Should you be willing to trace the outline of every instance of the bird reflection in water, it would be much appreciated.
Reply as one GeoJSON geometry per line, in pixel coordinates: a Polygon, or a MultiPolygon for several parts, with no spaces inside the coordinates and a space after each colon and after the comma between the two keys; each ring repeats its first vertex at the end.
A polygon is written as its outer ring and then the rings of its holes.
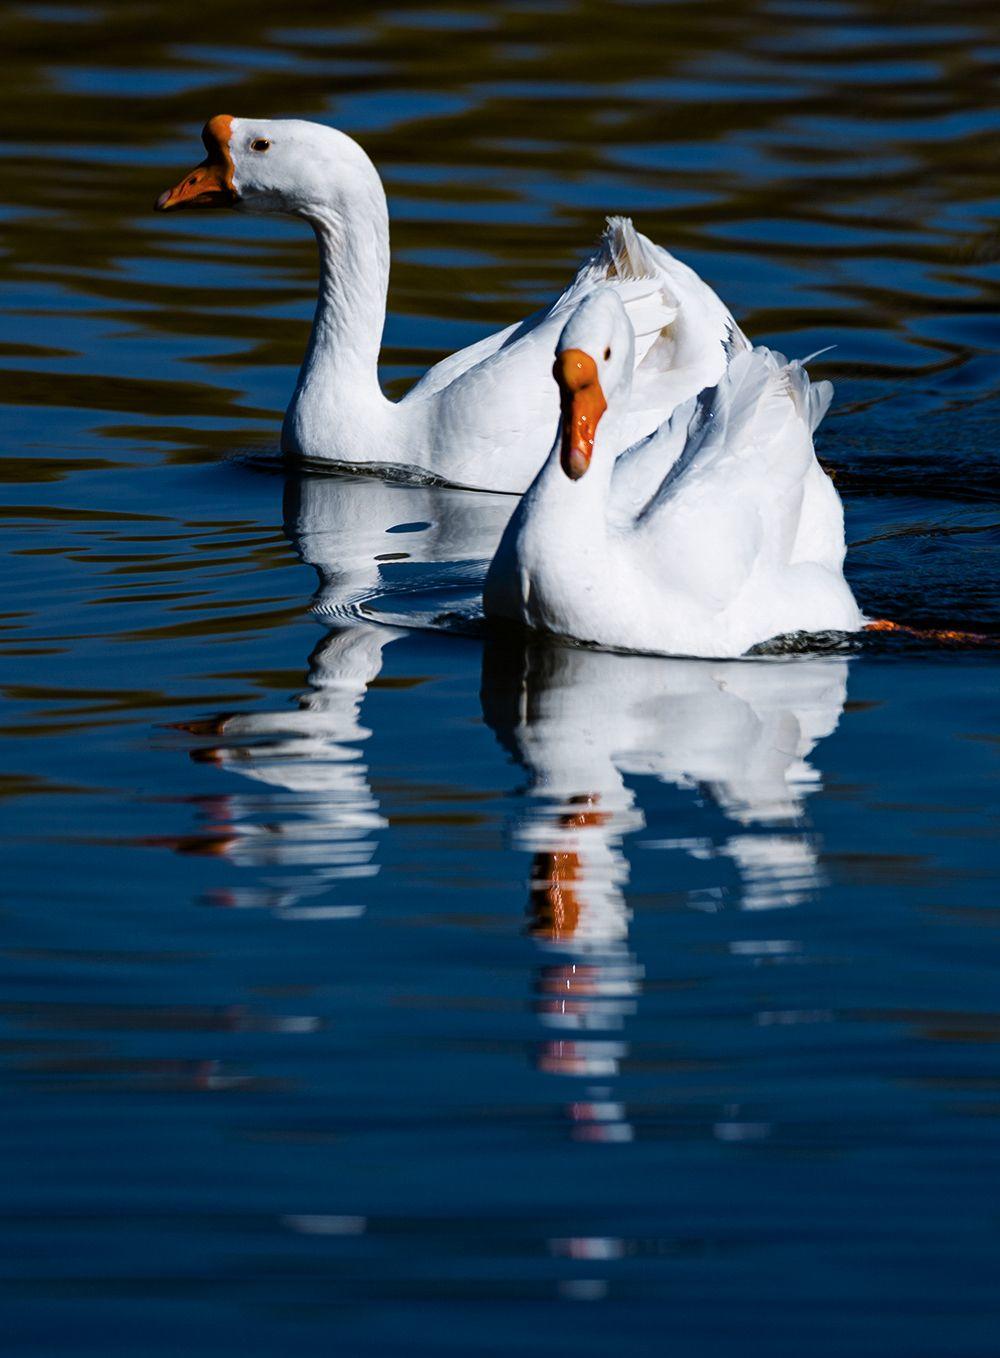
{"type": "Polygon", "coordinates": [[[296,711],[261,711],[229,715],[185,727],[193,734],[213,736],[213,744],[194,751],[193,756],[268,786],[273,790],[262,795],[236,794],[212,800],[218,851],[238,866],[283,871],[270,879],[258,872],[256,887],[233,887],[212,896],[213,903],[230,906],[267,906],[290,918],[349,917],[363,912],[363,905],[315,903],[335,883],[374,875],[375,834],[386,824],[370,785],[361,749],[370,732],[362,723],[360,709],[369,685],[381,670],[383,648],[399,635],[395,630],[368,624],[335,631],[324,637],[310,658],[307,690],[299,696],[296,711]]]}
{"type": "Polygon", "coordinates": [[[370,785],[362,748],[370,733],[360,718],[368,687],[381,671],[384,648],[402,633],[390,626],[365,620],[370,615],[386,619],[385,601],[405,609],[404,620],[420,625],[419,602],[444,587],[452,590],[455,576],[468,583],[472,599],[516,500],[508,495],[463,494],[434,487],[403,486],[371,479],[299,475],[287,479],[284,501],[285,530],[303,561],[315,568],[319,583],[311,608],[319,618],[337,627],[318,644],[309,660],[308,687],[298,698],[297,709],[227,714],[183,725],[188,732],[211,740],[192,755],[270,787],[268,794],[213,798],[207,807],[212,821],[210,832],[174,842],[178,850],[224,856],[238,866],[280,870],[282,874],[212,894],[212,903],[229,906],[265,906],[291,919],[351,917],[364,911],[363,903],[326,900],[332,885],[375,875],[376,835],[386,824],[370,785]]]}
{"type": "Polygon", "coordinates": [[[468,586],[470,611],[478,613],[482,579],[517,500],[511,495],[458,492],[442,487],[401,485],[375,479],[356,479],[328,476],[288,477],[284,502],[285,530],[302,560],[316,569],[320,584],[313,600],[313,612],[322,617],[355,621],[369,609],[385,620],[394,601],[402,605],[402,621],[420,626],[419,598],[443,587],[452,592],[457,582],[468,586]]]}
{"type": "MultiPolygon", "coordinates": [[[[525,810],[513,831],[516,845],[532,854],[528,928],[545,955],[538,972],[536,1009],[545,1027],[556,1031],[539,1047],[538,1066],[543,1071],[587,1080],[585,1094],[567,1107],[574,1139],[624,1142],[634,1135],[624,1104],[613,1096],[613,1083],[629,1050],[621,1035],[641,990],[643,969],[628,946],[630,913],[625,894],[630,874],[624,839],[647,823],[625,776],[645,775],[696,793],[723,814],[723,834],[657,842],[701,858],[728,857],[736,866],[739,884],[731,895],[742,910],[787,907],[804,901],[819,882],[818,847],[804,818],[804,800],[820,783],[807,758],[817,741],[837,727],[846,696],[847,661],[827,658],[777,662],[704,662],[609,654],[533,641],[519,645],[500,637],[489,640],[484,657],[482,696],[485,719],[530,777],[525,810]]],[[[727,900],[719,892],[690,898],[700,908],[722,909],[727,900]]]]}
{"type": "MultiPolygon", "coordinates": [[[[642,844],[732,865],[732,883],[688,893],[688,903],[700,910],[769,910],[805,902],[820,882],[818,844],[805,815],[806,799],[821,783],[809,755],[840,719],[846,697],[847,661],[834,657],[711,663],[603,653],[505,634],[486,637],[481,695],[484,720],[529,776],[512,834],[515,846],[529,857],[528,930],[540,952],[534,983],[536,1012],[545,1032],[537,1047],[536,1068],[574,1091],[561,1102],[574,1141],[630,1143],[642,1124],[621,1093],[621,1072],[630,1052],[626,1029],[641,1000],[645,970],[630,946],[628,841],[647,828],[646,811],[634,782],[651,778],[686,792],[698,802],[697,831],[642,844]]],[[[399,629],[386,624],[382,598],[419,626],[423,607],[453,597],[456,580],[472,594],[510,506],[479,497],[307,477],[293,484],[286,499],[288,530],[301,554],[319,573],[316,613],[338,624],[310,657],[308,686],[294,711],[251,712],[213,718],[198,730],[211,741],[196,755],[269,788],[265,795],[235,794],[214,801],[218,831],[212,851],[255,868],[254,885],[225,892],[226,905],[267,905],[288,918],[334,918],[363,909],[363,896],[329,902],[331,887],[377,873],[376,840],[385,823],[367,772],[363,702],[399,629]]],[[[598,1265],[625,1254],[630,1242],[611,1234],[549,1238],[548,1249],[555,1258],[598,1265]]],[[[712,1135],[723,1141],[766,1139],[771,1126],[727,1104],[713,1120],[712,1135]]],[[[606,1278],[565,1278],[558,1287],[569,1298],[605,1296],[606,1278]]],[[[754,965],[777,941],[736,939],[730,949],[754,965]]],[[[309,1219],[302,1230],[326,1230],[309,1219]]]]}
{"type": "MultiPolygon", "coordinates": [[[[546,961],[538,972],[536,1010],[545,1026],[561,1031],[544,1043],[537,1064],[542,1071],[597,1080],[614,1077],[627,1048],[608,1037],[593,1039],[580,1034],[621,1029],[640,989],[642,972],[626,945],[628,913],[623,890],[629,871],[620,840],[629,827],[628,817],[601,806],[599,794],[571,796],[550,824],[522,828],[521,841],[546,843],[532,857],[528,930],[546,952],[570,953],[569,959],[546,961]]],[[[577,1140],[631,1140],[623,1106],[609,1098],[607,1088],[590,1087],[587,1098],[570,1104],[569,1113],[577,1140]]]]}

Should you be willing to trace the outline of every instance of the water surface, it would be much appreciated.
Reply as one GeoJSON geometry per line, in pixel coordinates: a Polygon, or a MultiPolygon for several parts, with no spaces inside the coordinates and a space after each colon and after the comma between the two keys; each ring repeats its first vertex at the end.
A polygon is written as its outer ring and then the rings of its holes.
{"type": "Polygon", "coordinates": [[[753,337],[797,356],[834,344],[812,370],[838,387],[817,446],[846,500],[850,580],[870,615],[996,635],[997,222],[995,6],[848,0],[699,3],[289,4],[152,2],[139,6],[3,4],[0,342],[5,596],[0,623],[0,830],[5,868],[0,940],[5,1352],[16,1354],[547,1354],[983,1355],[996,1351],[1000,1082],[995,830],[996,650],[882,642],[856,654],[722,664],[654,660],[527,643],[467,625],[509,498],[292,473],[276,459],[277,430],[306,338],[315,284],[314,243],[300,224],[222,214],[157,219],[150,202],[197,154],[197,128],[213,113],[324,118],[358,137],[380,165],[390,196],[394,245],[383,381],[397,395],[432,361],[539,306],[563,285],[611,212],[623,212],[705,275],[753,337]]]}

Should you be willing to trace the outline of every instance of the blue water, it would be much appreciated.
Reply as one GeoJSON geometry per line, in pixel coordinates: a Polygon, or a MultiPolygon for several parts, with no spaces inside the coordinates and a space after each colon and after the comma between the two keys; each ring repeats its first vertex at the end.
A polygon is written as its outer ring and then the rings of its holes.
{"type": "Polygon", "coordinates": [[[276,458],[277,430],[305,341],[316,279],[312,239],[295,223],[230,216],[155,218],[150,202],[198,155],[197,128],[216,112],[325,118],[361,139],[390,189],[394,257],[383,378],[393,394],[444,353],[520,316],[560,289],[611,211],[622,211],[705,274],[753,337],[797,356],[836,344],[811,370],[838,388],[817,446],[846,503],[850,580],[869,615],[997,637],[997,374],[996,24],[992,5],[853,3],[374,5],[153,3],[145,6],[2,5],[0,233],[4,599],[0,629],[2,1272],[4,1354],[243,1355],[856,1355],[985,1358],[998,1350],[1000,915],[996,848],[997,648],[878,637],[853,652],[715,665],[611,655],[484,633],[474,602],[509,499],[295,473],[276,458]]]}

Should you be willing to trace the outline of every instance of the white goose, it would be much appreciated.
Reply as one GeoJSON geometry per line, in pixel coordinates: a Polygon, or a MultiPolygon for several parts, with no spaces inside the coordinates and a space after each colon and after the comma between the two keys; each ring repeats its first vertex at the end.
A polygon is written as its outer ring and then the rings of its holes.
{"type": "Polygon", "coordinates": [[[659,426],[677,404],[720,378],[728,355],[748,343],[715,293],[688,267],[637,233],[628,219],[611,217],[601,244],[564,293],[548,308],[447,358],[429,370],[400,402],[390,402],[380,390],[377,367],[385,314],[389,269],[389,228],[385,194],[377,170],[359,145],[336,129],[299,120],[257,120],[218,115],[203,130],[207,159],[156,201],[158,211],[229,206],[251,212],[293,214],[308,222],[317,236],[320,255],[319,298],[308,348],[283,425],[282,449],[310,461],[479,489],[523,493],[544,460],[558,416],[557,392],[551,381],[551,357],[556,340],[575,304],[601,286],[611,286],[622,301],[633,333],[635,377],[619,423],[620,450],[659,426]]]}
{"type": "Polygon", "coordinates": [[[854,632],[865,623],[843,575],[844,533],[840,499],[815,458],[811,437],[833,394],[827,382],[812,387],[802,366],[762,348],[738,352],[717,385],[681,406],[664,426],[617,460],[623,414],[627,417],[632,369],[632,329],[614,289],[598,289],[579,305],[559,338],[555,371],[562,395],[562,425],[548,460],[516,508],[488,572],[484,595],[485,612],[537,629],[615,649],[704,657],[735,657],[776,636],[801,632],[854,632]]]}

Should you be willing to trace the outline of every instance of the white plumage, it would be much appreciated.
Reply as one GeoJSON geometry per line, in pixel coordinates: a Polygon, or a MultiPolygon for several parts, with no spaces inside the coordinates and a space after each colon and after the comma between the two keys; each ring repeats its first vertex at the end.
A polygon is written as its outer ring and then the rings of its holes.
{"type": "Polygon", "coordinates": [[[638,233],[627,218],[611,218],[598,249],[551,306],[439,362],[398,402],[390,402],[380,391],[378,365],[389,275],[389,215],[379,173],[359,145],[338,130],[301,120],[254,120],[223,116],[212,119],[204,131],[209,161],[158,201],[162,210],[222,203],[249,212],[294,214],[311,224],[320,250],[319,296],[310,342],[283,425],[282,448],[306,461],[487,490],[523,493],[544,461],[558,418],[558,396],[551,380],[552,353],[562,327],[575,307],[598,288],[611,288],[620,299],[634,336],[636,377],[619,428],[620,450],[658,427],[678,403],[720,378],[728,352],[748,344],[719,298],[692,270],[638,233]]]}
{"type": "Polygon", "coordinates": [[[489,571],[485,592],[486,613],[515,620],[534,628],[617,649],[709,657],[739,656],[755,645],[786,633],[857,630],[864,621],[843,576],[844,538],[840,499],[815,458],[811,433],[830,401],[829,384],[811,386],[804,367],[764,348],[736,352],[718,383],[683,403],[663,426],[616,461],[621,417],[628,411],[631,370],[626,358],[631,330],[615,292],[603,288],[581,303],[561,336],[557,352],[589,354],[608,408],[598,424],[589,470],[574,480],[562,464],[562,435],[511,519],[489,571]]]}

